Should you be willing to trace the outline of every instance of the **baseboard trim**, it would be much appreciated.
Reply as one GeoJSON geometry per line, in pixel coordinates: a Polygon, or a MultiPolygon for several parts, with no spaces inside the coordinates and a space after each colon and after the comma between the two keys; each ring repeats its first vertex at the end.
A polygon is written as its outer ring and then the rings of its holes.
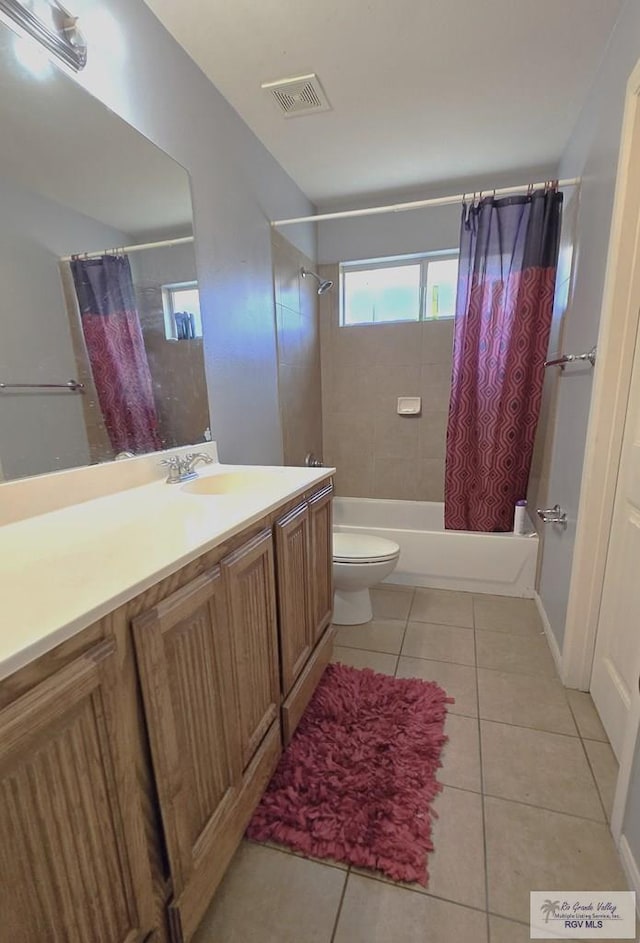
{"type": "Polygon", "coordinates": [[[636,911],[640,917],[640,869],[634,857],[626,837],[622,835],[619,842],[618,849],[623,868],[628,881],[630,889],[636,891],[636,911]]]}
{"type": "Polygon", "coordinates": [[[546,637],[560,677],[563,679],[563,668],[562,655],[550,623],[540,596],[538,592],[534,590],[534,598],[543,626],[546,637]]]}

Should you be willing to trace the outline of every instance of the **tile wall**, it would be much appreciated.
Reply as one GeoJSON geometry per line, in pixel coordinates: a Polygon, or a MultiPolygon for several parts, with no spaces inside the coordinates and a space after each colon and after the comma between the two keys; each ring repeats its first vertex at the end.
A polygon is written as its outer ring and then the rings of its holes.
{"type": "Polygon", "coordinates": [[[312,279],[303,279],[300,275],[301,266],[314,270],[315,264],[278,233],[272,233],[272,244],[277,340],[279,400],[283,440],[284,465],[303,465],[306,454],[313,451],[320,458],[323,453],[320,354],[317,283],[312,279]]]}
{"type": "Polygon", "coordinates": [[[338,324],[338,264],[321,266],[319,274],[334,281],[334,289],[320,298],[320,327],[322,362],[322,407],[325,463],[337,466],[336,489],[338,495],[412,500],[443,501],[444,461],[452,360],[453,321],[390,324],[341,328],[338,324]],[[418,417],[399,416],[396,411],[397,397],[403,395],[422,396],[422,415],[418,417]]]}

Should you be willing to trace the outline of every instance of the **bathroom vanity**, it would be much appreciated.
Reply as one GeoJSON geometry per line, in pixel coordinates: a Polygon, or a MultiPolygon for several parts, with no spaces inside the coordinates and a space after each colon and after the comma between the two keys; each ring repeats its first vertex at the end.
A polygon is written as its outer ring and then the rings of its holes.
{"type": "Polygon", "coordinates": [[[191,939],[240,841],[250,817],[329,660],[332,646],[331,469],[235,469],[217,464],[188,485],[169,486],[158,481],[8,525],[3,550],[13,547],[14,580],[9,572],[3,591],[3,625],[0,658],[5,674],[0,687],[0,881],[3,891],[2,938],[17,943],[63,940],[75,943],[177,943],[191,939]],[[31,564],[27,582],[19,560],[31,543],[31,564]]]}

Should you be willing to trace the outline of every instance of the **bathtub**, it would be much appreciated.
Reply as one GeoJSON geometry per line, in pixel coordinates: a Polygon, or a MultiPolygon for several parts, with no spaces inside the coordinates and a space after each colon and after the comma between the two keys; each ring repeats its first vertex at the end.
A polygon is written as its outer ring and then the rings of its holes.
{"type": "Polygon", "coordinates": [[[390,583],[530,598],[534,597],[538,539],[531,524],[532,536],[454,531],[444,530],[444,505],[440,503],[380,499],[336,497],[334,501],[334,526],[337,531],[357,533],[366,532],[395,541],[400,547],[399,563],[395,571],[386,581],[390,583]]]}

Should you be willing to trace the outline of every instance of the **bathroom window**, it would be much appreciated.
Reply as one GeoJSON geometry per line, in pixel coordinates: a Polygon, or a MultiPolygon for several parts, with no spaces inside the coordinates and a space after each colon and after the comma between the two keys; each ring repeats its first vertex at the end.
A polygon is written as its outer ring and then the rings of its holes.
{"type": "Polygon", "coordinates": [[[202,326],[198,286],[196,281],[162,285],[162,298],[166,339],[174,341],[202,338],[202,326]]]}
{"type": "Polygon", "coordinates": [[[409,321],[435,320],[454,317],[455,310],[458,264],[458,250],[449,250],[441,252],[340,264],[340,325],[344,326],[409,321]]]}

